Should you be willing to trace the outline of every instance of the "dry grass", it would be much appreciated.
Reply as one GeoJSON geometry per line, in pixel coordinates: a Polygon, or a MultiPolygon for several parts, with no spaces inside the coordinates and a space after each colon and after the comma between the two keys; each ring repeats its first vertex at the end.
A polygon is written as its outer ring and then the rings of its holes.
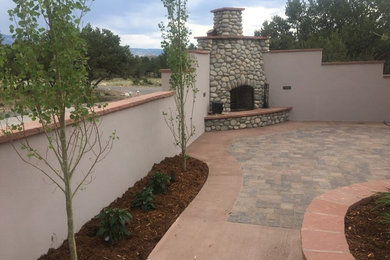
{"type": "Polygon", "coordinates": [[[154,86],[161,86],[161,82],[160,78],[147,78],[147,81],[151,83],[150,84],[146,84],[142,81],[144,80],[139,80],[140,82],[141,83],[137,84],[136,80],[132,79],[114,78],[113,79],[107,80],[102,81],[99,85],[100,86],[121,86],[126,87],[135,86],[140,87],[145,86],[149,87],[154,86]]]}

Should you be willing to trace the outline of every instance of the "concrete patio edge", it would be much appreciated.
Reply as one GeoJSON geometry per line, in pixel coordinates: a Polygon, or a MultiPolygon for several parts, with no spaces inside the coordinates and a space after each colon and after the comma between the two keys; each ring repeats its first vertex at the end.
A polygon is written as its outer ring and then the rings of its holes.
{"type": "Polygon", "coordinates": [[[229,151],[229,147],[235,138],[245,136],[253,136],[283,132],[303,126],[305,124],[289,122],[287,123],[269,126],[262,128],[255,128],[231,131],[205,133],[196,140],[188,149],[188,154],[207,163],[209,167],[209,176],[201,191],[173,224],[159,242],[148,257],[149,260],[192,259],[222,259],[226,260],[241,259],[283,259],[298,260],[302,259],[302,254],[300,242],[300,230],[232,222],[228,221],[229,216],[243,184],[243,174],[239,163],[229,151]]]}
{"type": "Polygon", "coordinates": [[[302,248],[304,256],[307,260],[337,259],[344,260],[355,259],[349,251],[349,247],[345,237],[344,222],[345,215],[350,206],[375,193],[385,191],[387,187],[390,187],[390,179],[375,181],[355,184],[339,188],[325,193],[318,196],[314,199],[306,210],[301,230],[302,248]]]}

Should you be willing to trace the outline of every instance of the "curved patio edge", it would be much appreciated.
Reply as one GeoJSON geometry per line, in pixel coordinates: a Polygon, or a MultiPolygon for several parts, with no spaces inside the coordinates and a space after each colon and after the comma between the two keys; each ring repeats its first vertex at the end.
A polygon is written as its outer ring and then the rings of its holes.
{"type": "Polygon", "coordinates": [[[355,184],[335,189],[318,196],[312,200],[305,212],[301,230],[301,237],[303,256],[308,260],[313,259],[320,260],[324,259],[344,260],[355,259],[350,252],[348,244],[345,237],[344,228],[344,220],[346,213],[350,206],[363,199],[370,196],[376,192],[386,191],[386,187],[390,187],[390,179],[375,181],[355,184]]]}

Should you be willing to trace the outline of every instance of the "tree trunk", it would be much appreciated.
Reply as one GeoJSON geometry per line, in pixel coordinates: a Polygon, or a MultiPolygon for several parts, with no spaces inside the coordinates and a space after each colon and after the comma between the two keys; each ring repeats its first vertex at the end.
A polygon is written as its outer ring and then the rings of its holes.
{"type": "Polygon", "coordinates": [[[182,167],[183,171],[186,171],[186,142],[185,123],[186,125],[185,118],[184,105],[185,87],[184,83],[183,76],[186,72],[184,68],[183,67],[183,52],[186,50],[183,50],[182,42],[181,37],[182,39],[181,30],[181,10],[182,12],[181,0],[179,0],[178,3],[178,33],[180,53],[179,56],[180,71],[179,98],[180,104],[179,113],[179,117],[180,117],[179,121],[180,127],[179,125],[180,136],[181,140],[180,141],[182,161],[182,167]]]}
{"type": "Polygon", "coordinates": [[[65,188],[66,194],[65,193],[66,201],[66,207],[67,217],[68,237],[68,242],[70,254],[70,259],[73,260],[77,260],[77,251],[75,238],[74,231],[73,211],[72,204],[72,190],[71,192],[70,182],[65,185],[66,190],[65,188]]]}
{"type": "Polygon", "coordinates": [[[60,140],[62,160],[62,168],[64,179],[65,188],[66,210],[67,216],[68,238],[68,242],[70,254],[70,260],[77,260],[77,251],[75,238],[74,234],[74,230],[73,209],[72,204],[73,194],[71,186],[71,179],[72,177],[69,171],[68,158],[67,149],[67,145],[65,115],[65,109],[64,107],[60,117],[60,140]]]}

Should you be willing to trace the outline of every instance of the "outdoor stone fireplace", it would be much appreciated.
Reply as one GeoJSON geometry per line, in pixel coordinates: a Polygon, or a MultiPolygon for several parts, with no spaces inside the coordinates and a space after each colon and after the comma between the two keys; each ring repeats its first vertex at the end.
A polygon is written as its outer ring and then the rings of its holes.
{"type": "Polygon", "coordinates": [[[210,54],[210,108],[215,109],[214,113],[205,117],[205,131],[219,131],[258,127],[280,123],[288,120],[288,115],[291,108],[272,108],[262,109],[264,104],[265,90],[266,78],[263,66],[263,53],[269,52],[269,37],[243,36],[242,21],[242,12],[245,8],[228,8],[216,9],[211,11],[214,15],[214,27],[203,37],[195,37],[198,42],[198,49],[203,50],[207,50],[210,54]],[[218,113],[222,110],[222,115],[218,113]]]}
{"type": "Polygon", "coordinates": [[[202,49],[210,51],[210,102],[221,102],[223,105],[223,112],[250,110],[263,107],[264,98],[264,86],[266,79],[263,67],[263,52],[269,52],[269,41],[268,37],[242,36],[242,12],[245,8],[221,8],[210,11],[214,14],[214,28],[208,32],[206,37],[196,37],[198,44],[198,49],[202,49]]]}

